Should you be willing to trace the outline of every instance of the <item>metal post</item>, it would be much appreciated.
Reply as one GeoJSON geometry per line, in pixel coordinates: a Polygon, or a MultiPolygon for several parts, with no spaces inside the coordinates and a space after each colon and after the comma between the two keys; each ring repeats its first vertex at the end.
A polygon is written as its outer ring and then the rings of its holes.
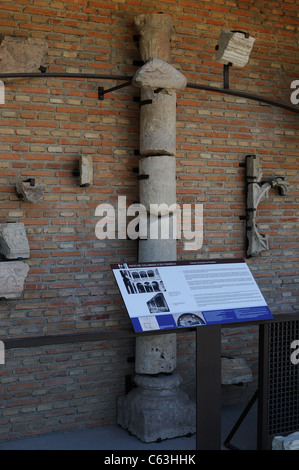
{"type": "Polygon", "coordinates": [[[209,325],[196,328],[196,427],[196,450],[221,450],[221,325],[209,325]]]}
{"type": "Polygon", "coordinates": [[[267,417],[268,415],[267,404],[268,377],[269,373],[268,369],[269,329],[269,324],[259,324],[259,357],[258,380],[258,415],[257,438],[257,450],[266,450],[268,442],[267,441],[267,417]]]}

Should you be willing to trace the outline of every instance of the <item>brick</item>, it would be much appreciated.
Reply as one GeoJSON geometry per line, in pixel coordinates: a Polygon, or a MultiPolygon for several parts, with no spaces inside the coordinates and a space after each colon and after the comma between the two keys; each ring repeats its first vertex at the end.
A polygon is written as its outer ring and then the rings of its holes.
{"type": "MultiPolygon", "coordinates": [[[[99,203],[116,204],[118,195],[126,195],[130,204],[138,200],[138,181],[132,170],[138,166],[138,156],[133,154],[139,145],[139,104],[133,101],[136,91],[129,87],[106,94],[104,100],[97,100],[97,86],[112,87],[116,82],[87,79],[34,78],[16,80],[6,84],[6,105],[1,105],[0,136],[0,214],[3,222],[20,221],[25,223],[31,250],[30,269],[22,301],[0,304],[1,322],[1,337],[31,336],[127,328],[132,327],[110,271],[110,263],[137,261],[137,243],[130,240],[97,240],[94,231],[96,222],[95,209],[99,203]],[[46,184],[44,200],[34,207],[19,200],[15,192],[15,180],[19,178],[37,177],[46,184]],[[79,188],[76,172],[81,154],[94,156],[94,186],[87,188],[79,188]]],[[[177,203],[201,202],[204,206],[204,243],[200,253],[185,252],[178,241],[179,259],[245,257],[245,223],[238,218],[245,213],[245,171],[239,165],[249,153],[258,153],[266,180],[276,176],[288,176],[291,184],[288,196],[282,197],[272,188],[268,199],[259,205],[258,223],[270,237],[270,251],[260,258],[247,260],[273,313],[297,312],[298,307],[296,254],[298,250],[298,192],[296,186],[298,180],[297,121],[293,113],[244,99],[187,88],[178,96],[177,117],[177,203]]],[[[115,422],[115,405],[118,395],[125,393],[123,376],[134,373],[134,366],[127,363],[127,357],[134,355],[134,340],[124,340],[13,350],[9,351],[9,374],[0,369],[0,389],[6,405],[0,407],[0,439],[9,438],[115,422]]],[[[171,44],[171,63],[193,83],[205,83],[222,87],[222,65],[215,62],[215,46],[221,28],[248,29],[254,23],[253,36],[257,38],[247,68],[230,70],[231,87],[290,103],[290,83],[296,78],[295,2],[284,0],[282,4],[261,2],[262,17],[252,0],[242,2],[226,1],[161,0],[158,11],[168,11],[176,22],[171,44]],[[286,80],[281,80],[282,63],[286,80]],[[274,58],[271,50],[280,50],[274,58]]],[[[17,0],[11,5],[1,2],[0,20],[3,34],[45,38],[50,46],[46,64],[50,72],[80,71],[134,75],[136,68],[133,63],[139,54],[132,19],[151,3],[132,1],[79,0],[47,2],[43,0],[28,2],[17,0]]],[[[246,356],[257,375],[257,329],[239,327],[222,331],[222,349],[235,356],[246,356]]],[[[178,333],[178,372],[183,376],[183,389],[195,398],[194,332],[178,333]]],[[[231,400],[248,401],[254,390],[255,382],[252,389],[223,394],[231,400]]]]}

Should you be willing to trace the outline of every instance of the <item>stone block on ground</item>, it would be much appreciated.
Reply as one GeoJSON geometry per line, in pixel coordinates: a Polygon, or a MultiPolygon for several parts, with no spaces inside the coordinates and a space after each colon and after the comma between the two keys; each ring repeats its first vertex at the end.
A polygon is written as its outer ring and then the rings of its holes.
{"type": "Polygon", "coordinates": [[[252,370],[248,367],[244,358],[233,358],[221,357],[221,382],[223,385],[243,383],[251,382],[253,380],[252,375],[252,370]]]}
{"type": "Polygon", "coordinates": [[[299,450],[299,431],[290,434],[286,436],[275,436],[272,442],[272,450],[299,450]]]}
{"type": "Polygon", "coordinates": [[[118,398],[118,410],[117,423],[144,442],[152,442],[184,436],[196,433],[196,406],[183,391],[179,389],[181,378],[177,373],[159,376],[137,375],[135,379],[137,387],[127,395],[118,398]]]}

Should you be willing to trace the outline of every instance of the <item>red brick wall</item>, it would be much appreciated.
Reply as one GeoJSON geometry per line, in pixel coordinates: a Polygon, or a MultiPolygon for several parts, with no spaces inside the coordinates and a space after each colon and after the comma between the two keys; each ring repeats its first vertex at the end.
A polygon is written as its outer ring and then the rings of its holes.
{"type": "MultiPolygon", "coordinates": [[[[103,101],[97,100],[97,86],[111,87],[117,83],[82,79],[42,78],[5,80],[6,103],[0,107],[0,223],[24,221],[30,245],[29,273],[22,298],[15,301],[0,301],[0,339],[126,328],[131,326],[110,271],[109,263],[137,261],[137,243],[129,240],[98,240],[95,236],[95,208],[102,202],[114,204],[120,194],[127,196],[128,204],[138,201],[138,183],[133,168],[138,166],[138,156],[133,152],[139,147],[139,104],[133,100],[139,91],[131,86],[105,96],[103,101]],[[24,203],[16,196],[15,183],[18,177],[37,177],[46,184],[45,201],[35,205],[24,203]],[[94,186],[80,189],[76,173],[80,154],[92,155],[94,163],[94,186]]],[[[256,39],[248,67],[230,70],[230,88],[265,96],[290,104],[291,82],[298,78],[295,0],[279,2],[251,1],[165,1],[156,2],[133,0],[94,1],[74,0],[49,3],[42,0],[2,0],[0,8],[0,34],[47,39],[48,43],[47,70],[51,72],[89,72],[132,76],[137,69],[132,62],[140,58],[133,18],[139,13],[163,11],[172,15],[175,27],[172,37],[172,64],[186,75],[188,82],[222,86],[222,66],[215,61],[215,49],[221,29],[247,30],[256,39]]],[[[296,278],[298,271],[296,252],[298,248],[298,120],[293,113],[246,99],[188,89],[178,95],[177,118],[177,199],[178,204],[198,202],[204,204],[204,242],[200,253],[185,252],[178,243],[178,258],[244,257],[246,253],[245,226],[245,182],[243,164],[246,154],[259,155],[265,179],[280,176],[287,176],[291,187],[286,197],[278,196],[276,189],[270,191],[268,200],[260,204],[258,214],[261,232],[269,234],[269,250],[248,263],[273,313],[293,313],[299,306],[296,278]]],[[[124,390],[124,375],[135,371],[126,358],[134,355],[134,341],[125,340],[108,344],[101,342],[12,350],[7,355],[5,366],[0,366],[1,416],[1,438],[115,422],[116,399],[124,390]]],[[[234,355],[245,355],[256,372],[257,330],[253,328],[223,330],[223,350],[234,355]]],[[[178,369],[184,379],[184,387],[194,396],[194,336],[188,333],[178,335],[178,369]]]]}

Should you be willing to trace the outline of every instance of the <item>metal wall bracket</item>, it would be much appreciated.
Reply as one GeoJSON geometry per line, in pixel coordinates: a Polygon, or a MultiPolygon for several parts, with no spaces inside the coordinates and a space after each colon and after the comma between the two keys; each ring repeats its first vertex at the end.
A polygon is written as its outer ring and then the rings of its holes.
{"type": "Polygon", "coordinates": [[[105,89],[103,88],[105,87],[98,87],[98,99],[100,100],[104,100],[104,95],[106,94],[117,90],[128,86],[131,84],[131,80],[122,84],[111,88],[105,89]]]}
{"type": "Polygon", "coordinates": [[[149,175],[143,174],[139,174],[137,177],[138,181],[139,180],[149,179],[149,175]]]}
{"type": "Polygon", "coordinates": [[[152,100],[150,99],[146,100],[140,101],[139,105],[140,107],[144,105],[151,104],[152,104],[152,100]]]}
{"type": "Polygon", "coordinates": [[[228,64],[224,64],[223,67],[223,88],[225,89],[229,89],[229,70],[232,65],[232,64],[230,61],[228,64]]]}

